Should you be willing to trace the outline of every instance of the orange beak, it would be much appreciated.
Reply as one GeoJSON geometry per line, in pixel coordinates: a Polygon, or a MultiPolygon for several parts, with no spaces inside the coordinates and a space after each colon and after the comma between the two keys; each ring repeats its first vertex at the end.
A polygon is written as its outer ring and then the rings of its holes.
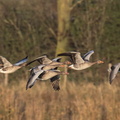
{"type": "Polygon", "coordinates": [[[99,64],[104,63],[104,61],[99,60],[97,63],[99,64]]]}
{"type": "Polygon", "coordinates": [[[104,61],[100,61],[99,63],[104,63],[104,61]]]}

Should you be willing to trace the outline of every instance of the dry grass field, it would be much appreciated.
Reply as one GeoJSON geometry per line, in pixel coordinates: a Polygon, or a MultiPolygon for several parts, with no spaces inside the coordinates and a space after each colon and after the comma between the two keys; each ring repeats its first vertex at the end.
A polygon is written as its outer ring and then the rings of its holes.
{"type": "Polygon", "coordinates": [[[39,82],[32,88],[26,91],[25,88],[26,82],[21,80],[19,84],[17,84],[11,85],[7,87],[2,87],[4,86],[0,85],[0,120],[120,120],[120,87],[117,85],[113,84],[112,86],[107,83],[103,83],[99,85],[96,86],[91,83],[87,83],[77,84],[73,82],[67,82],[67,84],[66,88],[63,88],[61,84],[61,90],[56,92],[52,88],[50,83],[48,82],[39,82]]]}

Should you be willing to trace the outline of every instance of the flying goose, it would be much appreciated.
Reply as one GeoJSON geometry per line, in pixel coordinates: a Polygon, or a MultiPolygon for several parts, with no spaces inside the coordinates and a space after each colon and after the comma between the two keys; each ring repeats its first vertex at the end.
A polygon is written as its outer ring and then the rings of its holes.
{"type": "Polygon", "coordinates": [[[64,72],[59,71],[61,70],[47,70],[49,71],[45,71],[41,73],[38,77],[38,79],[43,80],[47,80],[54,77],[54,76],[59,75],[68,75],[67,71],[66,73],[64,72]]]}
{"type": "MultiPolygon", "coordinates": [[[[44,56],[39,57],[33,60],[26,64],[28,65],[36,61],[40,63],[41,64],[48,64],[52,62],[52,60],[51,60],[46,56],[48,55],[44,55],[44,56]]],[[[60,57],[60,59],[61,59],[61,58],[60,57]]]]}
{"type": "MultiPolygon", "coordinates": [[[[61,63],[60,60],[61,62],[61,57],[55,58],[51,60],[46,56],[48,55],[44,55],[44,56],[39,57],[35,59],[27,64],[28,65],[36,61],[37,61],[41,64],[45,66],[41,68],[43,69],[41,70],[57,70],[58,67],[64,67],[64,64],[70,64],[70,62],[61,63]]],[[[55,90],[60,90],[59,83],[60,75],[57,75],[52,78],[50,78],[51,83],[52,81],[52,85],[54,89],[55,90]]]]}
{"type": "Polygon", "coordinates": [[[63,63],[59,61],[61,60],[60,56],[59,58],[55,58],[51,60],[46,56],[48,55],[44,55],[44,56],[39,57],[35,59],[28,63],[26,64],[28,65],[36,61],[37,61],[41,64],[45,64],[46,65],[47,64],[48,66],[48,64],[52,66],[60,65],[60,67],[64,67],[64,64],[70,64],[70,62],[68,61],[63,63]]]}
{"type": "Polygon", "coordinates": [[[82,58],[80,52],[71,52],[58,54],[58,56],[69,56],[70,57],[72,61],[72,66],[71,64],[68,68],[76,70],[82,70],[90,67],[95,64],[100,64],[104,62],[100,60],[99,60],[95,62],[91,62],[89,61],[90,57],[94,52],[95,51],[91,51],[87,53],[86,53],[82,58]]]}
{"type": "Polygon", "coordinates": [[[64,63],[57,62],[53,62],[49,64],[42,64],[34,68],[39,68],[39,66],[43,66],[41,69],[45,71],[50,70],[55,70],[59,67],[64,67],[64,63]]]}
{"type": "Polygon", "coordinates": [[[48,55],[44,55],[44,56],[39,57],[33,60],[26,64],[28,65],[36,61],[40,63],[41,64],[49,64],[53,62],[60,62],[61,58],[59,57],[60,58],[56,58],[52,60],[51,60],[46,56],[48,55]]]}
{"type": "Polygon", "coordinates": [[[110,84],[111,84],[113,80],[116,76],[119,71],[120,73],[120,63],[113,65],[110,63],[109,64],[109,69],[108,67],[109,76],[109,80],[110,84]]]}
{"type": "MultiPolygon", "coordinates": [[[[26,87],[26,91],[29,87],[30,88],[35,84],[36,80],[46,80],[51,79],[52,84],[54,82],[55,83],[55,80],[59,80],[56,78],[52,78],[56,76],[58,77],[60,77],[56,75],[68,74],[69,73],[65,73],[58,70],[45,70],[47,71],[43,70],[45,66],[48,66],[46,65],[39,65],[39,66],[32,68],[30,73],[30,77],[28,81],[26,87]]],[[[58,83],[56,84],[58,85],[54,84],[53,89],[55,85],[55,88],[56,90],[60,88],[57,87],[56,89],[56,86],[60,85],[58,83]]]]}
{"type": "Polygon", "coordinates": [[[0,73],[12,73],[24,66],[26,66],[26,63],[28,59],[28,56],[26,57],[14,64],[11,64],[5,57],[1,56],[0,57],[0,73]]]}

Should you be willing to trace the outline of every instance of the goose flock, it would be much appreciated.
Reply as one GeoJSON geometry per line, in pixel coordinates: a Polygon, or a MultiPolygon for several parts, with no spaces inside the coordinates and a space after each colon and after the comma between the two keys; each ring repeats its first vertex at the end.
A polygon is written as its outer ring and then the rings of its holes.
{"type": "MultiPolygon", "coordinates": [[[[37,61],[40,64],[37,66],[33,67],[28,71],[30,71],[30,75],[26,85],[26,90],[34,85],[37,80],[43,81],[46,80],[50,80],[51,83],[54,90],[60,90],[59,82],[60,76],[61,75],[66,75],[70,74],[67,72],[63,72],[57,69],[60,67],[64,67],[66,65],[69,69],[78,70],[83,70],[88,68],[96,64],[100,64],[104,63],[104,62],[100,60],[94,61],[96,62],[91,62],[90,59],[91,55],[95,52],[92,50],[88,52],[84,55],[82,57],[80,52],[67,52],[58,54],[57,56],[69,56],[71,61],[61,62],[62,57],[58,57],[51,60],[52,59],[49,59],[47,55],[44,55],[37,58],[29,62],[26,61],[28,61],[28,57],[26,57],[14,64],[11,64],[7,59],[2,56],[0,56],[0,73],[8,73],[6,74],[12,73],[23,67],[27,66],[37,61]]],[[[118,72],[120,72],[120,63],[114,65],[110,64],[109,65],[108,71],[109,75],[109,81],[111,85],[113,78],[114,80],[118,72]]]]}

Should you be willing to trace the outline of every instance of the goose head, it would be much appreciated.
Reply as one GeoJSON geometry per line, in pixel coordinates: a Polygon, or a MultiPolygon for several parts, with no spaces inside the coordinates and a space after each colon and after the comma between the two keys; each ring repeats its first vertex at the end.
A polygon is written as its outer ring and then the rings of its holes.
{"type": "Polygon", "coordinates": [[[101,64],[105,62],[100,60],[99,60],[98,59],[97,64],[101,64]]]}
{"type": "Polygon", "coordinates": [[[110,74],[111,71],[112,63],[109,63],[108,66],[108,70],[107,70],[110,74]]]}

